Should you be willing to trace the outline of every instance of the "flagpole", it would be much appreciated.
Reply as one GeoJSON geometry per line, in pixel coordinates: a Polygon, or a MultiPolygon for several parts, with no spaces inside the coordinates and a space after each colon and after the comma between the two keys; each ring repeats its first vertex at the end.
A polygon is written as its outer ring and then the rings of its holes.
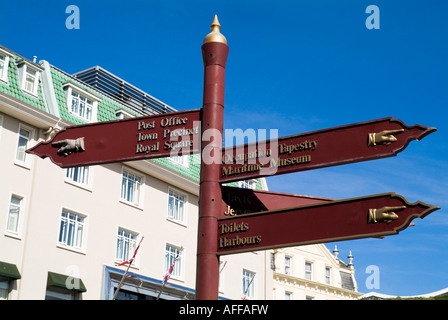
{"type": "Polygon", "coordinates": [[[114,296],[112,300],[115,300],[118,293],[120,289],[123,284],[125,278],[129,270],[139,248],[142,241],[143,241],[144,237],[142,237],[142,238],[139,243],[139,244],[135,250],[133,255],[129,262],[128,266],[115,292],[114,296]]]}
{"type": "Polygon", "coordinates": [[[245,294],[242,300],[245,300],[247,296],[247,292],[248,292],[251,285],[254,279],[255,275],[254,273],[254,275],[249,283],[247,288],[246,289],[244,294],[245,294]]]}
{"type": "Polygon", "coordinates": [[[163,292],[163,290],[167,282],[168,281],[164,281],[162,285],[161,290],[160,290],[156,300],[159,300],[160,297],[162,292],[163,292]]]}
{"type": "Polygon", "coordinates": [[[115,300],[118,293],[121,287],[128,272],[132,263],[132,261],[131,261],[128,266],[125,273],[124,274],[117,288],[113,298],[112,300],[115,300]]]}

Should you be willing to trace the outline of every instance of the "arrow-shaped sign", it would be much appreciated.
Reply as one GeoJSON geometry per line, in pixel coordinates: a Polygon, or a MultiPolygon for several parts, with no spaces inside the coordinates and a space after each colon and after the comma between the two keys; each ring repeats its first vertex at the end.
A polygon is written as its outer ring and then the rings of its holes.
{"type": "Polygon", "coordinates": [[[392,118],[386,118],[353,124],[317,131],[260,142],[225,148],[222,153],[222,162],[220,176],[220,182],[226,182],[235,181],[320,168],[388,157],[394,156],[406,148],[411,140],[419,140],[437,129],[420,125],[406,126],[402,121],[392,118]]]}
{"type": "Polygon", "coordinates": [[[297,207],[254,213],[218,219],[218,254],[229,254],[276,248],[371,237],[381,237],[395,234],[409,226],[412,220],[417,217],[422,218],[440,207],[418,202],[411,204],[404,197],[391,193],[375,195],[345,200],[338,200],[297,207]]]}
{"type": "Polygon", "coordinates": [[[200,109],[134,118],[66,127],[55,135],[50,141],[42,142],[26,151],[42,158],[49,157],[54,163],[63,168],[70,167],[90,165],[164,157],[172,155],[178,155],[181,149],[182,155],[199,152],[200,126],[200,109]]]}

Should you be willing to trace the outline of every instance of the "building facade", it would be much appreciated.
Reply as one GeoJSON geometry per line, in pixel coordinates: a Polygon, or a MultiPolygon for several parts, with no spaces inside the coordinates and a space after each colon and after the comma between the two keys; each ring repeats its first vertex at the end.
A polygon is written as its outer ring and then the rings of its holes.
{"type": "Polygon", "coordinates": [[[329,251],[323,244],[318,244],[274,250],[271,254],[271,268],[273,275],[273,298],[281,300],[357,300],[361,294],[357,290],[357,286],[355,278],[355,270],[352,263],[353,258],[350,253],[348,258],[350,262],[347,264],[338,258],[338,252],[336,247],[332,255],[329,251]]]}
{"type": "MultiPolygon", "coordinates": [[[[101,68],[91,69],[99,72],[95,82],[89,82],[85,72],[79,73],[79,78],[66,73],[44,60],[38,62],[29,60],[0,45],[0,299],[40,300],[45,299],[127,299],[140,300],[163,299],[194,299],[195,291],[199,180],[200,156],[180,156],[149,160],[62,169],[51,162],[26,153],[27,149],[41,141],[49,140],[57,131],[66,126],[176,111],[167,105],[101,68]],[[139,248],[130,268],[124,262],[130,259],[139,248]],[[162,281],[171,267],[172,271],[167,284],[162,281]]],[[[272,251],[260,251],[221,257],[219,297],[223,299],[268,299],[281,298],[280,289],[275,280],[279,270],[270,270],[272,251]]],[[[234,183],[233,185],[267,190],[265,179],[234,183]]],[[[297,294],[292,298],[302,298],[297,294]]]]}

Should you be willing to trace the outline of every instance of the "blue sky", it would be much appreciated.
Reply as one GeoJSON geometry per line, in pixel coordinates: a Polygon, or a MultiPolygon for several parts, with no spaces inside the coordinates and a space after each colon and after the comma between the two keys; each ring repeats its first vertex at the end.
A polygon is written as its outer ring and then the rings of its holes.
{"type": "MultiPolygon", "coordinates": [[[[71,74],[95,65],[99,65],[175,108],[181,110],[200,108],[202,101],[203,67],[200,47],[215,13],[218,17],[230,48],[226,71],[225,128],[278,129],[279,137],[391,116],[402,120],[409,125],[418,124],[435,127],[439,130],[418,142],[412,142],[398,157],[267,178],[269,190],[343,199],[386,192],[396,192],[412,202],[420,200],[442,208],[423,219],[414,220],[415,226],[385,239],[364,239],[337,243],[342,259],[352,251],[360,293],[373,291],[366,287],[367,267],[375,264],[380,270],[380,288],[374,290],[385,294],[410,295],[427,293],[448,287],[448,122],[448,50],[446,16],[448,5],[447,1],[378,0],[336,1],[312,0],[170,1],[154,0],[102,1],[35,1],[27,0],[2,3],[0,15],[0,44],[30,59],[36,56],[71,74]],[[73,4],[80,8],[80,29],[66,29],[66,7],[73,4]],[[366,7],[374,4],[380,9],[380,29],[366,29],[366,7]]],[[[334,243],[327,245],[331,252],[334,243]]]]}

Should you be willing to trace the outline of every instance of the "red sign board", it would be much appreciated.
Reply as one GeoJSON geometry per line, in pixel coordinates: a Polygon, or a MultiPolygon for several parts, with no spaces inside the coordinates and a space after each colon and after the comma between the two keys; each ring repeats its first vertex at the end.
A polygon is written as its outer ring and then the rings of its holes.
{"type": "Polygon", "coordinates": [[[286,137],[278,138],[278,141],[270,140],[262,142],[252,143],[224,149],[222,153],[222,162],[220,176],[220,182],[226,182],[235,181],[320,168],[394,156],[406,148],[411,140],[419,140],[437,129],[418,125],[408,127],[402,121],[390,118],[376,120],[348,125],[286,137]]]}
{"type": "Polygon", "coordinates": [[[200,138],[200,109],[186,111],[104,122],[66,127],[55,135],[51,141],[42,142],[26,151],[44,158],[49,157],[54,163],[63,168],[117,162],[128,161],[188,154],[199,152],[200,138]]]}
{"type": "Polygon", "coordinates": [[[396,234],[410,225],[412,220],[417,217],[422,218],[440,208],[420,202],[412,204],[402,197],[393,193],[386,193],[377,195],[351,199],[330,201],[309,205],[222,218],[218,219],[218,254],[229,254],[276,248],[371,237],[379,237],[396,234]]]}

